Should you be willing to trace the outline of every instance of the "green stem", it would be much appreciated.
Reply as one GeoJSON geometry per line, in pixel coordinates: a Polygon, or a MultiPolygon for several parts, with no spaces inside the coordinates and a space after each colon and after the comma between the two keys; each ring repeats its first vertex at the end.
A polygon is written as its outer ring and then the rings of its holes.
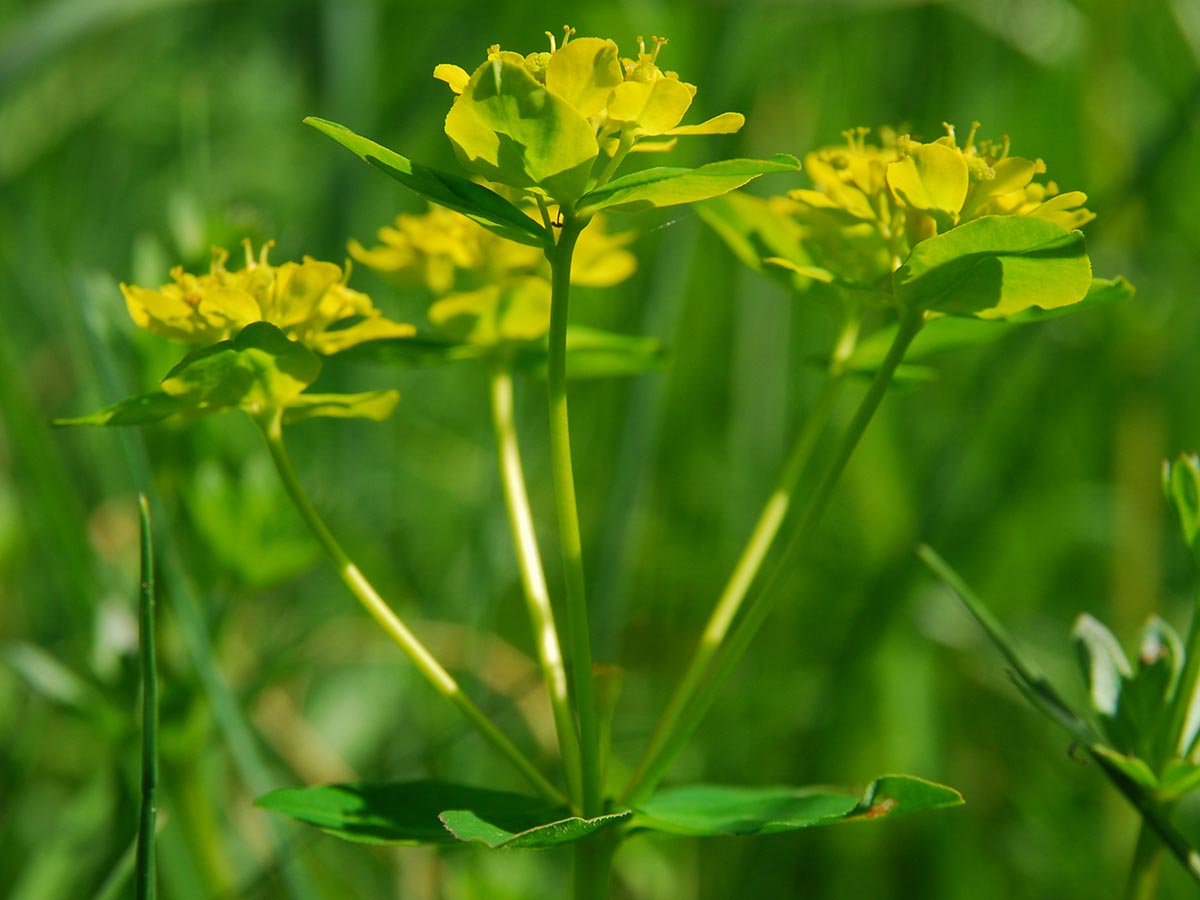
{"type": "Polygon", "coordinates": [[[593,190],[606,184],[612,177],[617,169],[632,149],[635,139],[631,129],[622,131],[612,157],[607,163],[594,184],[591,188],[593,190]]]}
{"type": "Polygon", "coordinates": [[[139,649],[142,689],[141,801],[135,867],[137,900],[155,900],[157,887],[154,845],[157,809],[158,763],[157,745],[158,727],[158,694],[154,618],[155,601],[154,560],[148,501],[144,495],[139,495],[141,554],[139,621],[140,645],[139,649]]]}
{"type": "Polygon", "coordinates": [[[605,829],[575,843],[574,852],[574,889],[573,900],[608,900],[610,889],[613,857],[617,848],[618,839],[612,830],[605,829]]]}
{"type": "Polygon", "coordinates": [[[263,424],[263,433],[273,460],[286,490],[304,520],[350,590],[380,626],[400,647],[435,689],[461,711],[481,736],[497,750],[546,798],[557,803],[567,803],[566,799],[463,691],[455,680],[382,599],[337,542],[320,517],[301,486],[283,441],[280,417],[263,424]]]}
{"type": "Polygon", "coordinates": [[[727,629],[731,622],[724,622],[725,630],[707,630],[698,651],[713,660],[690,685],[689,695],[678,699],[679,710],[673,724],[658,741],[659,750],[645,759],[624,795],[627,802],[635,803],[644,798],[656,787],[703,718],[723,683],[727,679],[763,623],[780,593],[777,585],[787,577],[789,566],[785,563],[802,550],[817,528],[843,471],[880,404],[909,346],[924,323],[923,314],[917,312],[904,315],[889,351],[841,438],[833,459],[806,505],[778,564],[768,582],[751,603],[730,635],[727,629]]]}
{"type": "Polygon", "coordinates": [[[576,714],[579,722],[582,789],[582,811],[585,816],[598,815],[602,807],[599,761],[598,735],[582,548],[571,453],[566,378],[566,345],[571,267],[575,244],[587,223],[564,211],[562,227],[557,244],[548,254],[552,269],[552,297],[548,359],[549,431],[552,473],[566,589],[566,627],[576,714]]]}
{"type": "Polygon", "coordinates": [[[679,727],[679,720],[698,689],[779,532],[793,499],[799,481],[840,394],[844,381],[844,366],[856,343],[860,319],[856,310],[848,314],[835,348],[827,379],[799,432],[775,486],[711,614],[687,669],[659,721],[624,794],[626,798],[641,794],[640,787],[679,727]]]}
{"type": "Polygon", "coordinates": [[[571,709],[568,684],[546,580],[541,560],[525,483],[513,413],[513,382],[509,370],[497,367],[492,371],[490,382],[491,407],[498,459],[506,506],[525,597],[540,665],[549,696],[561,754],[572,798],[578,803],[582,796],[579,738],[571,709]]]}
{"type": "Polygon", "coordinates": [[[1157,897],[1161,866],[1165,849],[1162,841],[1152,826],[1144,818],[1140,826],[1134,854],[1124,896],[1126,900],[1153,900],[1157,897]]]}

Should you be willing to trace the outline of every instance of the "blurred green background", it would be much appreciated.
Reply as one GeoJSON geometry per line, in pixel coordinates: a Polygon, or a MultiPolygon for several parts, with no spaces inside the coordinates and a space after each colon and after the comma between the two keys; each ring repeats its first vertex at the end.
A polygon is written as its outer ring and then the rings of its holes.
{"type": "MultiPolygon", "coordinates": [[[[564,22],[631,47],[638,33],[669,36],[662,62],[699,86],[693,120],[734,108],[748,117],[740,136],[688,140],[675,164],[814,149],[850,126],[904,123],[925,136],[979,118],[982,136],[1011,135],[1015,154],[1042,157],[1060,186],[1086,191],[1099,218],[1086,229],[1097,275],[1126,274],[1140,290],[1133,302],[1025,329],[937,360],[938,380],[891,395],[853,462],[781,605],[671,777],[742,783],[864,783],[881,772],[908,771],[961,788],[966,807],[885,823],[746,840],[635,840],[618,856],[618,897],[1057,898],[1113,896],[1129,862],[1137,819],[1094,770],[1070,758],[1065,737],[1025,705],[971,621],[920,569],[911,548],[927,540],[956,565],[1060,683],[1078,685],[1067,632],[1081,609],[1107,620],[1128,644],[1152,610],[1185,628],[1190,574],[1158,485],[1161,459],[1200,446],[1197,274],[1200,244],[1200,3],[1067,0],[558,3],[389,3],[382,0],[0,0],[0,894],[25,900],[102,897],[136,830],[136,491],[152,482],[162,504],[163,896],[167,898],[553,898],[565,896],[568,855],[367,849],[270,819],[250,803],[270,787],[350,778],[401,779],[429,775],[518,787],[358,609],[300,529],[249,423],[233,416],[138,432],[50,432],[49,418],[83,412],[155,384],[178,354],[129,322],[116,282],[160,283],[174,263],[204,269],[211,245],[277,238],[276,258],[343,258],[347,238],[368,239],[412,198],[299,121],[308,113],[334,119],[433,166],[455,165],[441,126],[451,95],[429,75],[439,61],[474,67],[491,43],[528,52],[564,22]]],[[[663,373],[577,386],[572,418],[598,659],[627,669],[614,740],[620,766],[632,764],[764,499],[818,378],[811,361],[827,349],[832,322],[738,265],[690,211],[639,223],[639,275],[619,290],[579,293],[577,321],[661,337],[673,350],[663,373]]],[[[464,367],[410,372],[362,369],[336,376],[349,388],[400,387],[403,406],[388,424],[315,422],[292,437],[302,480],[361,565],[526,747],[544,748],[545,723],[494,466],[482,373],[464,367]]],[[[535,510],[551,525],[542,385],[519,385],[521,425],[535,510]]],[[[420,311],[363,270],[351,281],[395,316],[420,311]]],[[[1168,859],[1164,897],[1194,891],[1168,859]]],[[[1200,839],[1200,813],[1185,806],[1180,827],[1200,839]]],[[[800,177],[760,181],[756,193],[802,185],[800,177]]],[[[544,551],[556,586],[552,532],[545,528],[544,551]]]]}

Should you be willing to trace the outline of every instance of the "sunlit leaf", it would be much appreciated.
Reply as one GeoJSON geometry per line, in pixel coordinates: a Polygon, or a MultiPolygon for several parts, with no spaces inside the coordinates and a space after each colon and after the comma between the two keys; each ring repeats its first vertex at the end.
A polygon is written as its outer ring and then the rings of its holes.
{"type": "Polygon", "coordinates": [[[135,426],[157,423],[174,416],[196,411],[195,405],[189,397],[174,396],[159,391],[126,399],[84,416],[53,419],[54,426],[71,426],[86,425],[135,426]]]}
{"type": "Polygon", "coordinates": [[[938,311],[953,315],[1003,318],[1036,306],[1047,309],[1069,306],[1085,299],[1091,284],[1091,267],[1082,233],[1069,232],[1048,221],[1029,217],[991,216],[975,220],[918,244],[892,279],[897,300],[906,308],[938,311]]]}
{"type": "Polygon", "coordinates": [[[696,168],[655,167],[620,177],[584,195],[579,201],[578,210],[585,215],[604,209],[628,212],[695,202],[725,194],[764,174],[779,172],[794,172],[800,169],[799,161],[784,153],[767,160],[736,159],[712,163],[696,168]]]}
{"type": "Polygon", "coordinates": [[[414,162],[375,142],[360,136],[339,124],[314,117],[307,117],[305,122],[348,148],[365,161],[379,168],[410,189],[431,201],[465,215],[484,227],[511,240],[539,247],[548,245],[552,240],[544,228],[511,203],[493,191],[460,176],[438,171],[414,162]]]}
{"type": "Polygon", "coordinates": [[[870,784],[862,796],[821,788],[773,787],[739,787],[708,785],[692,785],[659,791],[634,811],[631,827],[692,836],[724,836],[768,834],[851,821],[891,817],[921,810],[957,806],[963,802],[960,794],[951,788],[910,776],[883,776],[870,784]]]}

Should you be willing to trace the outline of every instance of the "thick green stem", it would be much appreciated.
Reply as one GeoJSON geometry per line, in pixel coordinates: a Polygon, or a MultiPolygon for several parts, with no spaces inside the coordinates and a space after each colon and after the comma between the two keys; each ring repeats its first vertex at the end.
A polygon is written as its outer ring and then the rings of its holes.
{"type": "Polygon", "coordinates": [[[263,432],[271,455],[286,490],[304,520],[349,589],[380,626],[400,647],[434,688],[460,711],[483,738],[497,750],[546,798],[557,803],[567,803],[566,799],[463,691],[455,680],[382,599],[333,537],[302,488],[284,444],[280,419],[276,417],[263,425],[263,432]]]}
{"type": "Polygon", "coordinates": [[[858,311],[853,311],[847,317],[837,343],[827,378],[817,399],[805,419],[774,488],[712,612],[686,671],[658,723],[625,792],[627,798],[639,793],[639,787],[671,739],[688,704],[698,689],[778,534],[793,500],[797,485],[842,390],[844,365],[855,345],[859,324],[858,311]]]}
{"type": "Polygon", "coordinates": [[[1158,887],[1165,847],[1159,836],[1150,823],[1143,819],[1140,826],[1133,859],[1124,895],[1125,900],[1155,900],[1158,894],[1158,887]]]}
{"type": "Polygon", "coordinates": [[[609,900],[613,857],[617,849],[618,839],[612,830],[604,829],[576,843],[574,850],[574,889],[573,900],[609,900]]]}
{"type": "Polygon", "coordinates": [[[137,900],[154,900],[156,893],[155,833],[157,812],[158,761],[157,747],[158,725],[158,692],[155,641],[155,590],[153,545],[148,501],[144,495],[139,495],[139,508],[141,536],[141,575],[139,617],[139,650],[142,690],[141,803],[135,865],[137,900]]]}
{"type": "Polygon", "coordinates": [[[888,353],[840,440],[834,458],[804,508],[781,559],[767,583],[750,604],[747,610],[731,633],[732,616],[718,624],[724,627],[707,629],[696,652],[707,659],[708,665],[686,683],[686,695],[679,691],[673,700],[674,722],[656,741],[659,750],[645,756],[624,795],[626,802],[634,803],[646,797],[656,787],[703,718],[719,690],[761,627],[779,594],[778,583],[787,576],[787,562],[803,549],[817,528],[843,471],[880,404],[909,346],[924,323],[923,314],[916,312],[904,316],[888,353]]]}
{"type": "Polygon", "coordinates": [[[549,696],[561,754],[572,798],[577,803],[581,802],[582,789],[579,739],[571,709],[567,678],[527,494],[513,412],[513,381],[507,369],[496,368],[491,373],[490,388],[492,417],[506,507],[539,662],[549,696]]]}
{"type": "Polygon", "coordinates": [[[581,536],[578,516],[570,441],[566,375],[566,345],[571,267],[575,244],[587,222],[565,212],[557,245],[548,254],[552,268],[552,299],[548,359],[549,431],[551,463],[566,590],[566,630],[576,713],[579,724],[582,786],[582,811],[585,816],[596,816],[602,809],[598,735],[581,536]]]}

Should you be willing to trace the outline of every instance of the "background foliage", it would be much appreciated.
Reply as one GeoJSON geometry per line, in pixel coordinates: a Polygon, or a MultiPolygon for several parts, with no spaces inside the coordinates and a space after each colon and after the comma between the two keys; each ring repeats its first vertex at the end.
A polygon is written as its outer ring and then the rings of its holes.
{"type": "MultiPolygon", "coordinates": [[[[439,61],[472,67],[490,43],[531,51],[562,20],[630,46],[638,32],[670,36],[663,62],[700,86],[695,119],[736,108],[749,120],[740,136],[687,141],[678,162],[811,150],[850,126],[902,122],[931,137],[944,119],[1014,136],[1014,153],[1042,156],[1061,185],[1087,191],[1100,218],[1086,229],[1097,274],[1125,273],[1140,289],[1134,302],[1026,329],[939,360],[937,380],[892,395],[851,465],[819,540],[675,775],[730,782],[860,782],[882,771],[909,771],[961,788],[969,805],[876,827],[703,843],[642,838],[621,851],[617,873],[630,897],[764,896],[973,898],[1094,896],[1126,870],[1136,819],[1095,772],[1071,760],[1061,734],[1024,705],[976,629],[913,559],[914,542],[929,541],[961,570],[1054,675],[1073,666],[1066,638],[1075,613],[1090,609],[1126,639],[1155,608],[1182,628],[1189,560],[1171,532],[1157,477],[1162,457],[1198,448],[1195,261],[1200,253],[1200,7],[1189,0],[1022,0],[563,4],[546,20],[543,4],[129,0],[0,0],[0,886],[8,898],[92,898],[120,865],[136,827],[136,493],[148,469],[169,512],[163,559],[163,888],[166,898],[560,897],[567,856],[365,849],[272,822],[249,803],[266,788],[350,777],[446,777],[507,786],[509,777],[360,614],[299,528],[249,423],[229,416],[139,433],[50,433],[45,423],[153,386],[174,352],[129,323],[116,282],[160,283],[174,261],[203,268],[211,245],[277,237],[277,257],[342,258],[346,238],[366,239],[412,199],[299,122],[308,113],[335,119],[431,165],[453,165],[441,125],[451,95],[429,75],[439,61]]],[[[579,293],[578,321],[662,337],[674,350],[662,374],[579,386],[571,407],[598,658],[627,668],[614,746],[627,765],[644,739],[756,514],[812,387],[833,323],[739,266],[690,212],[643,220],[638,277],[620,291],[579,293]]],[[[397,380],[403,405],[389,424],[311,422],[293,437],[302,477],[364,568],[529,746],[545,739],[547,716],[527,695],[538,691],[491,451],[482,373],[457,369],[344,373],[335,388],[366,389],[397,380]]],[[[551,516],[541,385],[527,381],[518,394],[534,507],[551,516]]],[[[352,282],[395,317],[421,315],[421,303],[360,271],[352,282]]],[[[1189,890],[1168,862],[1167,896],[1189,890]]],[[[1200,835],[1200,814],[1184,809],[1183,830],[1200,835]]]]}

